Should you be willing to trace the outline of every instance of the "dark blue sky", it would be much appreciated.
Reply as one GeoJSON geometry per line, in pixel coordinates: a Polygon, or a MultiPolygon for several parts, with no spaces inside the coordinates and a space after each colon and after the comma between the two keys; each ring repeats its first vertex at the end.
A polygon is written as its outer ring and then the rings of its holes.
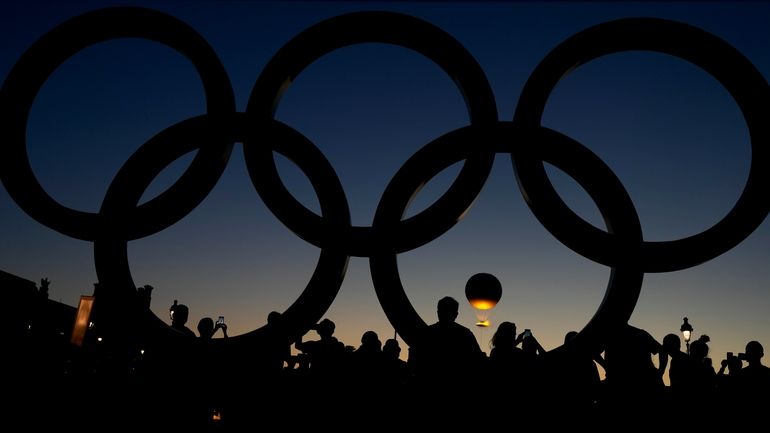
{"type": "MultiPolygon", "coordinates": [[[[751,154],[746,124],[730,95],[709,75],[687,62],[663,54],[628,52],[598,59],[582,66],[561,81],[549,99],[542,123],[581,142],[600,156],[620,178],[637,207],[646,240],[670,240],[692,235],[711,227],[732,208],[746,181],[751,154]]],[[[743,53],[765,77],[770,77],[770,4],[763,2],[574,2],[130,2],[172,14],[197,30],[215,49],[232,81],[238,111],[243,111],[254,83],[271,56],[293,36],[317,22],[347,12],[377,9],[403,12],[427,20],[455,37],[480,63],[493,89],[500,119],[511,120],[524,84],[539,61],[554,47],[577,31],[617,18],[651,16],[682,21],[715,34],[743,53]]],[[[27,139],[29,158],[40,183],[57,202],[82,211],[96,212],[114,174],[142,143],[171,124],[206,111],[200,79],[184,56],[154,42],[125,39],[99,44],[74,55],[49,78],[31,109],[27,139]]],[[[370,226],[381,193],[401,165],[424,144],[469,122],[463,99],[451,80],[431,61],[403,48],[380,44],[365,44],[335,51],[312,64],[297,78],[282,99],[275,117],[309,137],[327,157],[343,183],[355,225],[370,226]]],[[[519,192],[509,158],[500,154],[481,194],[464,219],[445,235],[421,248],[399,255],[400,276],[411,301],[426,323],[435,321],[435,302],[446,294],[463,301],[459,321],[472,328],[476,313],[464,300],[465,281],[476,272],[490,272],[502,281],[504,296],[490,315],[493,325],[507,319],[533,331],[547,349],[558,346],[566,330],[581,329],[599,307],[610,270],[567,249],[536,221],[519,192]]],[[[301,293],[315,266],[319,250],[295,236],[270,213],[254,190],[246,171],[240,143],[236,147],[225,172],[212,193],[190,215],[166,230],[128,244],[134,282],[154,285],[153,310],[163,319],[174,298],[190,306],[192,326],[203,316],[225,315],[234,335],[262,326],[269,311],[285,309],[301,293]]],[[[766,221],[739,246],[709,262],[683,271],[647,275],[631,323],[648,329],[658,339],[679,329],[683,315],[689,317],[697,335],[710,334],[713,359],[719,361],[726,351],[740,352],[751,338],[770,345],[770,224],[766,221]]],[[[51,296],[73,306],[96,282],[91,243],[63,236],[29,218],[0,188],[0,269],[33,280],[51,278],[51,296]]],[[[4,79],[24,50],[52,27],[80,13],[121,2],[22,2],[0,5],[0,79],[4,79]]],[[[353,257],[338,297],[325,316],[335,321],[340,339],[357,347],[362,332],[373,328],[383,340],[394,334],[373,291],[367,259],[353,257]]],[[[604,228],[595,206],[575,183],[553,167],[548,170],[564,200],[589,222],[604,228]]],[[[279,167],[287,187],[309,208],[318,211],[318,202],[307,180],[295,166],[279,156],[279,167]]],[[[407,212],[411,216],[437,199],[460,168],[456,164],[428,185],[407,212]]],[[[192,159],[189,154],[168,168],[152,186],[145,199],[164,190],[192,159]]],[[[492,331],[473,328],[485,349],[492,331]]]]}

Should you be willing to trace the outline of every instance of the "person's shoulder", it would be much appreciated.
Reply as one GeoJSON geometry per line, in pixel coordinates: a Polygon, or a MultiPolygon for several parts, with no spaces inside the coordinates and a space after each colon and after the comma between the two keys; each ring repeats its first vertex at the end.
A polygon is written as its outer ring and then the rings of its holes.
{"type": "Polygon", "coordinates": [[[454,322],[453,327],[458,330],[464,333],[468,334],[473,335],[473,332],[467,327],[463,325],[456,322],[454,322]]]}
{"type": "Polygon", "coordinates": [[[172,329],[184,335],[189,336],[197,337],[196,333],[193,331],[188,327],[184,325],[180,326],[173,326],[172,324],[171,329],[172,329]]]}

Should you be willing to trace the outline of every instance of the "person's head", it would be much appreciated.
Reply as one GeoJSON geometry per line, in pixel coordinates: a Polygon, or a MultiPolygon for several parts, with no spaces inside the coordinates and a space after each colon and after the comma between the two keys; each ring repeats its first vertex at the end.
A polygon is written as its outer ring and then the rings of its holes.
{"type": "Polygon", "coordinates": [[[517,335],[517,329],[515,323],[511,322],[505,321],[500,323],[490,342],[492,347],[499,347],[505,345],[513,345],[517,335]]]}
{"type": "Polygon", "coordinates": [[[564,341],[565,344],[569,342],[573,339],[578,335],[578,332],[573,330],[574,331],[569,331],[565,334],[564,341]]]}
{"type": "Polygon", "coordinates": [[[317,324],[312,328],[323,338],[332,336],[334,332],[335,328],[334,322],[327,318],[326,318],[317,324]]]}
{"type": "MultiPolygon", "coordinates": [[[[200,338],[209,339],[213,336],[215,328],[213,319],[209,317],[203,317],[198,323],[197,328],[200,338]]],[[[175,317],[176,319],[176,312],[175,317]]]]}
{"type": "Polygon", "coordinates": [[[375,348],[378,350],[380,350],[382,344],[377,335],[375,331],[369,330],[364,332],[361,338],[361,346],[375,348]]]}
{"type": "Polygon", "coordinates": [[[745,354],[746,360],[750,363],[758,363],[764,354],[763,347],[758,341],[751,341],[746,344],[745,350],[745,354]]]}
{"type": "Polygon", "coordinates": [[[697,359],[704,359],[708,356],[709,350],[708,344],[707,344],[710,340],[708,336],[701,336],[695,341],[690,344],[690,354],[692,358],[697,359]]]}
{"type": "Polygon", "coordinates": [[[459,305],[458,301],[451,297],[447,296],[442,298],[438,301],[437,308],[437,315],[440,322],[454,322],[458,315],[459,311],[459,305]]]}
{"type": "Polygon", "coordinates": [[[177,304],[174,308],[173,313],[172,326],[184,326],[188,319],[189,314],[189,310],[187,306],[183,304],[177,304]]]}
{"type": "Polygon", "coordinates": [[[664,336],[662,345],[666,353],[671,354],[677,353],[681,351],[681,340],[677,334],[670,333],[664,336]]]}
{"type": "Polygon", "coordinates": [[[277,325],[281,319],[282,318],[282,314],[280,312],[276,311],[272,311],[268,314],[267,319],[267,324],[273,326],[277,325]]]}
{"type": "Polygon", "coordinates": [[[391,359],[398,358],[400,355],[401,349],[397,339],[387,339],[383,347],[383,354],[387,358],[391,359]]]}

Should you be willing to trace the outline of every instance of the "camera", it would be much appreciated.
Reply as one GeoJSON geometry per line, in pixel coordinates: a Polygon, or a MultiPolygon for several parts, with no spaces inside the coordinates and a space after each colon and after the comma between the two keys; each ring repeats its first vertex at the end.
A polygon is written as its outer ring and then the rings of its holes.
{"type": "Polygon", "coordinates": [[[532,335],[532,333],[530,329],[525,329],[523,333],[523,337],[531,337],[532,335]]]}
{"type": "Polygon", "coordinates": [[[224,316],[219,316],[216,322],[216,325],[220,326],[224,324],[224,316]]]}

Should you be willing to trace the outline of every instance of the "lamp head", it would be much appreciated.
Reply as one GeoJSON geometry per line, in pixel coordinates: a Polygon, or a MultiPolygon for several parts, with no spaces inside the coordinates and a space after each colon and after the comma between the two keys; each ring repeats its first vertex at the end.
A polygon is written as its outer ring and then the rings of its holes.
{"type": "Polygon", "coordinates": [[[680,330],[682,333],[683,338],[686,343],[689,343],[692,334],[693,328],[689,323],[687,317],[684,317],[683,322],[683,323],[680,328],[680,330]]]}

